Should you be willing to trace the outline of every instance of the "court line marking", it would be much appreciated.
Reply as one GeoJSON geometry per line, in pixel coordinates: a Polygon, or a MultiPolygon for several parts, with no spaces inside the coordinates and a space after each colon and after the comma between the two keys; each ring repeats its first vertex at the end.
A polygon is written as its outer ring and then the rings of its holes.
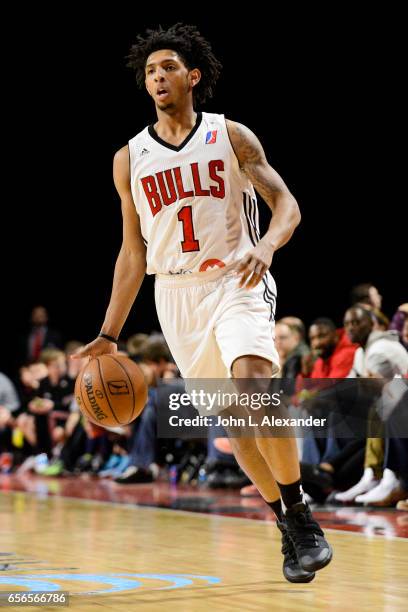
{"type": "MultiPolygon", "coordinates": [[[[146,506],[135,504],[99,500],[87,499],[69,496],[55,495],[39,496],[37,493],[28,491],[12,491],[0,491],[0,493],[11,494],[21,494],[35,497],[40,500],[47,500],[55,498],[67,499],[73,501],[110,506],[117,506],[135,510],[144,510],[149,511],[153,510],[169,512],[201,518],[205,517],[207,519],[243,521],[248,522],[253,525],[259,523],[263,523],[268,525],[272,525],[276,522],[262,519],[252,519],[245,517],[234,517],[216,514],[159,507],[155,506],[146,506]]],[[[329,528],[324,528],[324,532],[336,533],[340,533],[344,535],[360,536],[369,539],[375,538],[385,540],[396,540],[408,543],[408,539],[401,536],[374,534],[368,534],[352,531],[329,528]]]]}

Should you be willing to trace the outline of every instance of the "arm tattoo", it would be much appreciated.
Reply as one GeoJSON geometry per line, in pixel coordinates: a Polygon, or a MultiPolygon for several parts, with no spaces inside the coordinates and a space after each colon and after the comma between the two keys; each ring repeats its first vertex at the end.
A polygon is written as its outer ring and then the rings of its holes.
{"type": "Polygon", "coordinates": [[[243,126],[237,123],[229,122],[229,128],[232,144],[238,159],[243,170],[245,170],[245,166],[259,163],[265,160],[264,152],[259,142],[253,133],[243,126]]]}
{"type": "Polygon", "coordinates": [[[228,129],[230,136],[232,145],[235,152],[241,168],[245,173],[263,199],[269,204],[274,201],[277,193],[282,191],[285,187],[284,183],[277,173],[271,168],[266,159],[262,146],[257,138],[249,129],[242,125],[234,122],[228,121],[228,129]]]}

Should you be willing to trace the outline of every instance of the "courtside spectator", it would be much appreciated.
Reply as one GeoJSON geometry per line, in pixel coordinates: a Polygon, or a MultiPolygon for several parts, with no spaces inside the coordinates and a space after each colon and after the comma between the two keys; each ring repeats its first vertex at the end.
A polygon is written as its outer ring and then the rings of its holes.
{"type": "Polygon", "coordinates": [[[289,324],[281,321],[276,322],[275,331],[275,345],[279,355],[281,367],[280,377],[294,379],[300,373],[301,369],[302,357],[309,353],[309,348],[303,339],[301,328],[298,324],[289,324]]]}
{"type": "Polygon", "coordinates": [[[408,351],[408,303],[403,303],[405,304],[400,305],[393,317],[390,326],[390,330],[395,330],[399,333],[400,337],[400,341],[408,351]]]}
{"type": "Polygon", "coordinates": [[[35,391],[35,397],[28,402],[28,415],[32,417],[25,423],[25,427],[29,427],[32,435],[30,442],[36,449],[37,453],[43,453],[51,454],[53,444],[63,442],[65,421],[69,414],[69,405],[73,397],[74,385],[74,380],[67,375],[67,366],[65,353],[56,349],[46,349],[41,354],[41,361],[47,368],[47,376],[40,381],[38,387],[35,391]],[[53,411],[56,417],[52,424],[49,418],[49,414],[53,411]]]}
{"type": "MultiPolygon", "coordinates": [[[[337,329],[332,319],[322,317],[315,320],[309,328],[309,338],[311,349],[311,353],[302,358],[302,372],[297,381],[297,389],[313,389],[315,384],[305,379],[345,378],[351,370],[358,345],[351,342],[343,329],[337,329]]],[[[343,455],[339,455],[338,462],[339,466],[343,461],[351,461],[352,454],[349,448],[349,441],[340,439],[330,435],[325,438],[316,436],[314,429],[310,428],[308,435],[304,438],[302,451],[303,475],[307,487],[306,470],[306,465],[326,464],[342,451],[343,455]]],[[[338,482],[348,482],[347,478],[348,470],[343,473],[338,473],[338,482]]],[[[324,416],[322,411],[320,417],[324,416]]]]}
{"type": "Polygon", "coordinates": [[[47,348],[62,348],[62,341],[60,332],[54,329],[50,328],[48,323],[49,319],[48,310],[43,306],[39,305],[33,308],[30,318],[30,328],[27,335],[23,337],[22,342],[23,343],[21,359],[22,362],[34,361],[38,360],[42,351],[47,348]]]}
{"type": "MultiPolygon", "coordinates": [[[[360,347],[356,352],[353,367],[350,373],[350,377],[367,376],[378,376],[391,379],[395,376],[405,376],[408,369],[408,353],[400,343],[398,332],[392,330],[384,332],[372,331],[373,327],[372,313],[361,307],[352,307],[345,313],[344,326],[351,341],[360,343],[360,347]]],[[[378,485],[380,480],[384,476],[390,484],[392,479],[389,470],[383,474],[384,452],[384,439],[372,436],[370,429],[370,422],[376,423],[372,413],[369,419],[369,428],[365,451],[364,473],[361,479],[350,489],[337,495],[336,500],[345,502],[352,501],[358,497],[360,502],[364,503],[363,496],[378,485]]]]}
{"type": "Polygon", "coordinates": [[[312,324],[309,329],[309,340],[311,348],[311,352],[302,359],[302,375],[307,378],[343,378],[347,376],[351,370],[358,345],[352,343],[342,328],[337,330],[333,321],[328,318],[318,318],[312,324]]]}
{"type": "Polygon", "coordinates": [[[392,358],[396,352],[403,361],[407,351],[402,347],[399,341],[399,334],[395,330],[381,331],[373,331],[374,323],[372,312],[360,306],[349,308],[346,312],[344,322],[344,328],[351,342],[359,344],[360,346],[355,353],[353,365],[348,377],[353,377],[364,376],[366,369],[366,360],[377,356],[387,362],[388,357],[392,358]]]}
{"type": "Polygon", "coordinates": [[[127,350],[129,357],[133,360],[137,362],[141,361],[144,348],[146,347],[149,341],[149,336],[143,333],[139,333],[131,336],[127,341],[127,350]]]}
{"type": "MultiPolygon", "coordinates": [[[[148,401],[143,411],[132,427],[132,434],[130,442],[130,461],[128,466],[123,472],[115,478],[115,482],[122,484],[131,484],[152,482],[158,477],[157,456],[158,451],[157,438],[157,411],[168,406],[168,396],[171,392],[166,395],[164,405],[161,401],[163,384],[166,390],[171,383],[163,383],[163,377],[169,371],[174,372],[175,365],[165,340],[156,335],[154,340],[149,340],[142,345],[141,353],[142,361],[139,365],[143,370],[147,382],[149,386],[148,401]]],[[[180,380],[181,387],[184,391],[184,385],[180,380]]]]}
{"type": "Polygon", "coordinates": [[[304,324],[302,320],[298,317],[290,315],[283,317],[278,321],[281,323],[287,324],[297,331],[299,335],[300,340],[303,342],[305,347],[307,348],[307,344],[305,342],[306,333],[306,329],[304,324]]]}

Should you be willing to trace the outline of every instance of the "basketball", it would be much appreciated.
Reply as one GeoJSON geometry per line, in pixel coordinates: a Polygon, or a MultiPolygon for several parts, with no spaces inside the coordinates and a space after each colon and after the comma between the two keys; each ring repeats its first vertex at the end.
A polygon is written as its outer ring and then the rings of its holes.
{"type": "Polygon", "coordinates": [[[143,373],[136,363],[124,356],[105,354],[90,360],[77,376],[75,387],[75,397],[82,413],[95,424],[107,427],[115,427],[128,424],[135,420],[141,413],[147,401],[147,385],[143,373]]]}

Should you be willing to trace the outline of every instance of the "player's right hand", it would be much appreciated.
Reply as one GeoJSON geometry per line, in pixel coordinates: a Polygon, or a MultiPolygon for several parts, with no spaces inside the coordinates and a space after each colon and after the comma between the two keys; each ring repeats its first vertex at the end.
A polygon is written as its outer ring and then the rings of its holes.
{"type": "Polygon", "coordinates": [[[71,356],[72,359],[80,359],[90,357],[90,358],[105,354],[113,354],[117,353],[117,345],[113,342],[101,337],[97,337],[96,339],[84,346],[80,348],[74,353],[71,356]]]}

